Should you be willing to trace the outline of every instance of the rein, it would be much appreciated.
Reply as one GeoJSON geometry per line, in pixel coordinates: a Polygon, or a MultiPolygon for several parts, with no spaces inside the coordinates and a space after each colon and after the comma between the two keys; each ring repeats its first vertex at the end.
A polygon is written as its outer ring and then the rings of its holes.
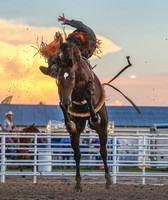
{"type": "Polygon", "coordinates": [[[129,58],[131,57],[127,56],[126,58],[128,62],[128,65],[121,70],[117,75],[108,82],[107,83],[103,83],[102,86],[106,86],[106,85],[114,89],[124,96],[132,105],[136,110],[138,113],[142,113],[141,112],[134,102],[123,93],[118,89],[109,83],[111,83],[113,81],[123,72],[129,67],[133,66],[132,65],[130,62],[129,58]]]}

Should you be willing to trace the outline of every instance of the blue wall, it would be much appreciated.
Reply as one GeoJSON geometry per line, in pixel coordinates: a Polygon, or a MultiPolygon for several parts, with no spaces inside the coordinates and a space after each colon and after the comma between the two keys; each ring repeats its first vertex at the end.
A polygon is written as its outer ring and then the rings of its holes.
{"type": "MultiPolygon", "coordinates": [[[[131,106],[108,106],[107,108],[109,119],[109,121],[114,121],[115,126],[150,126],[155,123],[168,123],[168,107],[144,107],[142,106],[138,108],[141,110],[141,114],[137,113],[137,111],[131,106]]],[[[49,105],[24,105],[4,104],[0,104],[0,124],[3,124],[2,123],[5,118],[4,114],[9,111],[11,111],[15,114],[14,119],[14,123],[19,126],[26,126],[35,123],[36,126],[46,126],[49,120],[53,119],[51,120],[63,121],[63,115],[61,110],[59,106],[49,105]]]]}

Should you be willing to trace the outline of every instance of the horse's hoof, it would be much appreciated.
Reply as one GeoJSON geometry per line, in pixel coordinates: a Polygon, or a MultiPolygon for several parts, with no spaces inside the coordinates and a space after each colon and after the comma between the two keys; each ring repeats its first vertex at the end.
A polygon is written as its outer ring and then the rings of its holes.
{"type": "Polygon", "coordinates": [[[78,192],[82,192],[81,179],[81,177],[79,176],[76,177],[76,182],[75,191],[78,192]]]}
{"type": "Polygon", "coordinates": [[[108,190],[112,184],[111,178],[107,180],[106,179],[106,183],[105,188],[108,190]]]}
{"type": "Polygon", "coordinates": [[[72,133],[76,132],[76,124],[72,121],[68,121],[70,122],[67,122],[66,126],[67,132],[72,133]]]}
{"type": "Polygon", "coordinates": [[[110,188],[111,184],[107,184],[106,182],[105,189],[108,190],[110,188]]]}
{"type": "Polygon", "coordinates": [[[89,121],[90,119],[90,124],[93,125],[99,125],[101,121],[101,118],[99,114],[96,114],[94,118],[92,117],[90,117],[89,121]]]}
{"type": "Polygon", "coordinates": [[[82,192],[82,186],[80,185],[76,185],[75,187],[75,191],[78,192],[82,192]]]}

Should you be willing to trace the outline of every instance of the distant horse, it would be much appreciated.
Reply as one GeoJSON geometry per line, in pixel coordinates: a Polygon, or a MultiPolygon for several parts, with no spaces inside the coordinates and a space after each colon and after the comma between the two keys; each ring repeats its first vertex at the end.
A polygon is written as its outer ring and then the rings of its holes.
{"type": "MultiPolygon", "coordinates": [[[[21,155],[18,156],[18,159],[21,160],[29,160],[31,159],[29,155],[27,154],[29,154],[29,150],[27,149],[29,149],[32,138],[31,139],[28,135],[28,137],[24,137],[24,138],[21,137],[16,140],[15,138],[15,140],[16,146],[18,142],[19,143],[24,143],[22,144],[18,144],[17,149],[16,147],[16,152],[21,155]]],[[[23,133],[40,133],[40,130],[33,124],[24,128],[19,132],[23,133]]],[[[41,138],[39,138],[38,141],[40,143],[45,143],[45,141],[41,138]]],[[[23,171],[23,166],[19,166],[20,171],[23,171]]],[[[32,167],[31,168],[32,170],[32,167]]]]}
{"type": "Polygon", "coordinates": [[[106,184],[107,190],[112,183],[110,175],[107,164],[107,151],[106,147],[107,141],[107,135],[108,117],[106,108],[105,103],[105,93],[104,89],[95,73],[93,71],[88,61],[81,56],[81,53],[77,46],[72,43],[64,43],[62,47],[62,66],[60,62],[59,67],[57,74],[57,80],[58,92],[60,100],[60,106],[63,112],[66,128],[70,135],[71,145],[74,151],[74,157],[76,164],[76,185],[75,187],[76,191],[82,191],[80,171],[80,160],[81,158],[79,142],[80,138],[80,133],[85,129],[87,119],[90,127],[98,133],[100,141],[100,153],[104,164],[106,184]]]}

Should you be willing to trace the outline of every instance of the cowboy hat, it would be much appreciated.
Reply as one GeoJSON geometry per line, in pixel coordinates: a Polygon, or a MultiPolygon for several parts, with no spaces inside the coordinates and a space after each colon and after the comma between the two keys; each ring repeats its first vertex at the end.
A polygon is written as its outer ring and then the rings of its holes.
{"type": "Polygon", "coordinates": [[[11,112],[13,111],[8,111],[10,112],[5,113],[5,116],[10,115],[15,115],[11,112]]]}

